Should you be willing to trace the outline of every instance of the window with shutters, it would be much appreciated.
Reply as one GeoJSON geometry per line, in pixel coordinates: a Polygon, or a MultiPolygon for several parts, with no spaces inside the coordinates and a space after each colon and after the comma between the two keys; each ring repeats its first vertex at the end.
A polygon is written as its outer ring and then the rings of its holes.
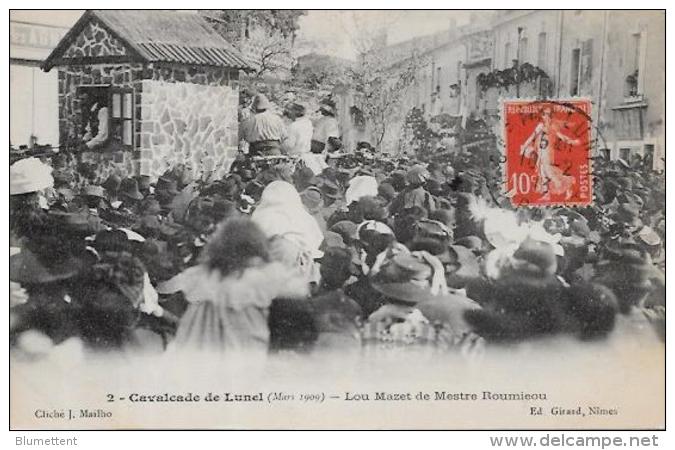
{"type": "Polygon", "coordinates": [[[527,37],[523,37],[520,41],[519,56],[519,64],[529,62],[529,56],[528,39],[527,37]]]}
{"type": "Polygon", "coordinates": [[[580,91],[580,81],[581,59],[581,48],[576,48],[572,50],[571,58],[570,73],[570,96],[578,96],[580,91]]]}
{"type": "Polygon", "coordinates": [[[133,143],[134,129],[133,125],[134,97],[132,89],[125,89],[113,88],[111,91],[111,102],[110,129],[111,137],[129,148],[133,147],[133,143]]]}
{"type": "Polygon", "coordinates": [[[630,98],[639,97],[644,93],[644,74],[646,66],[646,60],[645,56],[646,50],[646,40],[643,32],[631,34],[627,50],[628,54],[626,58],[626,71],[625,96],[630,98]]]}
{"type": "Polygon", "coordinates": [[[544,31],[538,34],[537,62],[537,66],[543,70],[546,70],[547,66],[547,35],[544,31]]]}
{"type": "Polygon", "coordinates": [[[98,132],[102,129],[100,122],[102,118],[106,117],[107,135],[104,142],[100,142],[97,146],[111,141],[125,148],[132,149],[134,144],[134,89],[114,88],[108,85],[96,85],[92,86],[80,86],[77,91],[80,104],[83,141],[87,142],[91,139],[102,135],[98,132]],[[108,113],[104,115],[99,112],[105,107],[108,113]]]}
{"type": "Polygon", "coordinates": [[[593,39],[588,39],[582,43],[581,52],[580,75],[580,93],[590,92],[592,88],[591,84],[592,84],[593,44],[593,39]]]}

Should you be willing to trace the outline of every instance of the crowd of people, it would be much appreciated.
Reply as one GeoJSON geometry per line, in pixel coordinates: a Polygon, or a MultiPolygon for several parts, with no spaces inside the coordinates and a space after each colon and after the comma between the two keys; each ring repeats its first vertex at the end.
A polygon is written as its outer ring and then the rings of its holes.
{"type": "Polygon", "coordinates": [[[587,342],[637,334],[663,340],[665,329],[665,179],[638,161],[594,160],[594,202],[590,208],[514,208],[502,193],[498,163],[488,164],[482,152],[394,157],[378,154],[366,143],[346,153],[335,134],[334,104],[322,103],[323,123],[312,128],[301,105],[289,105],[295,127],[286,127],[269,111],[269,101],[258,95],[244,129],[250,148],[221,180],[195,180],[184,166],[173,167],[155,181],[146,176],[94,178],[75,184],[70,174],[34,158],[21,159],[10,167],[11,292],[10,301],[11,339],[15,355],[34,358],[72,340],[93,351],[186,352],[243,353],[262,356],[278,352],[309,353],[323,351],[357,352],[403,350],[474,355],[487,348],[557,337],[587,342]],[[259,164],[252,155],[298,155],[282,162],[259,164]]]}

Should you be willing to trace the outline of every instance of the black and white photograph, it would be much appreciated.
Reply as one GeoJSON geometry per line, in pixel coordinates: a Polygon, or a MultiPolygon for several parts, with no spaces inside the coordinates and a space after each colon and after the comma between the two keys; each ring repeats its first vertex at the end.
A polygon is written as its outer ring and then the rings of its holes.
{"type": "Polygon", "coordinates": [[[666,426],[666,10],[481,9],[477,10],[222,9],[13,9],[9,11],[9,429],[15,431],[72,430],[664,430],[666,426]]]}

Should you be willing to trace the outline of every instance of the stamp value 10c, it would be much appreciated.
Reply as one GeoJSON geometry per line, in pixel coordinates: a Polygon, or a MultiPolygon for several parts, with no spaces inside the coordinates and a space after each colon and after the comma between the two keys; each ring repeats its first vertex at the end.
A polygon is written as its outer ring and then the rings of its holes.
{"type": "Polygon", "coordinates": [[[502,104],[502,122],[504,129],[504,139],[505,165],[504,170],[506,191],[514,206],[588,206],[593,202],[590,148],[591,124],[590,114],[591,106],[590,100],[580,99],[570,100],[505,100],[502,104]]]}

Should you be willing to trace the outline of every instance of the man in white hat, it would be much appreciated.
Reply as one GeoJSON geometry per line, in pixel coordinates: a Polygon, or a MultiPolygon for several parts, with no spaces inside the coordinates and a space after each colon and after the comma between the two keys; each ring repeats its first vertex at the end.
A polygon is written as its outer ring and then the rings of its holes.
{"type": "Polygon", "coordinates": [[[271,104],[265,95],[261,94],[257,94],[253,99],[251,109],[254,113],[244,125],[244,135],[246,140],[249,144],[249,154],[254,156],[259,155],[277,155],[281,154],[281,142],[286,138],[288,133],[281,117],[274,113],[271,109],[271,104]]]}

